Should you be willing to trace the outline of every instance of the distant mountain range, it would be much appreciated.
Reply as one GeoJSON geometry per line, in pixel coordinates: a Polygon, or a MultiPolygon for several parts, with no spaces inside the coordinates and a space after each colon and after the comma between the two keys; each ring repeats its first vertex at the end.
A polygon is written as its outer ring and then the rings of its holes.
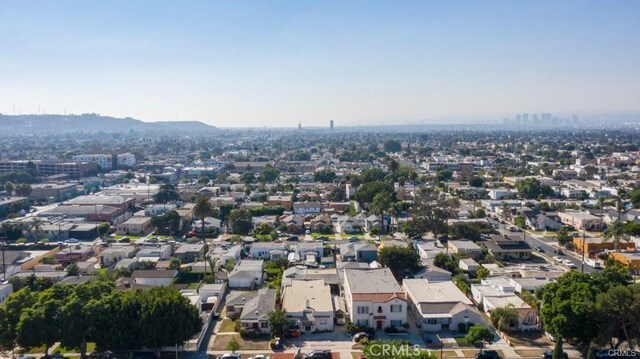
{"type": "Polygon", "coordinates": [[[89,133],[103,132],[108,133],[121,133],[133,131],[147,133],[169,134],[173,133],[186,134],[206,134],[220,132],[218,128],[196,121],[145,122],[131,118],[118,118],[93,114],[71,115],[19,115],[13,116],[0,114],[0,133],[7,134],[61,134],[78,132],[89,133]]]}

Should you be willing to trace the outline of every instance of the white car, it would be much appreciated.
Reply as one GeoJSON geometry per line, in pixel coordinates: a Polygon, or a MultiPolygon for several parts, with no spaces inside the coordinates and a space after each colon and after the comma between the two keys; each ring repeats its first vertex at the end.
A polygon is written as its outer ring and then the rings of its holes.
{"type": "Polygon", "coordinates": [[[250,359],[270,359],[270,357],[266,355],[258,355],[254,356],[249,358],[250,359]]]}
{"type": "Polygon", "coordinates": [[[558,256],[555,256],[551,258],[556,262],[562,262],[563,260],[562,258],[558,256]]]}

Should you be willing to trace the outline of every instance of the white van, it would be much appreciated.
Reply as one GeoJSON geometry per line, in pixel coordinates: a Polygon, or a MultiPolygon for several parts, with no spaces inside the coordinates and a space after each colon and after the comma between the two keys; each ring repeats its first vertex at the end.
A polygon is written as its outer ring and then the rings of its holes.
{"type": "Polygon", "coordinates": [[[594,259],[586,259],[585,262],[585,264],[594,268],[599,269],[601,268],[600,262],[594,259]]]}

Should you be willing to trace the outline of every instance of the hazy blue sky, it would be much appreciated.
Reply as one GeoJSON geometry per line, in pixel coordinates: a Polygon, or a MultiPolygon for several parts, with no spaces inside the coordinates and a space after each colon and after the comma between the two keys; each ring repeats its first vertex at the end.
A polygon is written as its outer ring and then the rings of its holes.
{"type": "Polygon", "coordinates": [[[483,1],[310,1],[302,0],[280,1],[157,1],[72,1],[62,0],[40,1],[0,1],[0,113],[13,113],[13,106],[22,113],[37,113],[39,107],[49,113],[76,113],[89,112],[151,120],[200,120],[217,126],[295,126],[299,118],[304,125],[327,125],[332,118],[337,125],[405,123],[449,115],[640,109],[640,1],[535,0],[483,1]]]}

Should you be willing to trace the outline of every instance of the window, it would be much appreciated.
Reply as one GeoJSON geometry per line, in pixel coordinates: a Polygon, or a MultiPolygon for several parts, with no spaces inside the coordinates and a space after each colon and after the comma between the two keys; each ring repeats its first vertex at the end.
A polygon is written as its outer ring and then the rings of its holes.
{"type": "Polygon", "coordinates": [[[380,305],[378,308],[378,312],[377,310],[378,313],[382,313],[382,308],[380,305]]]}
{"type": "Polygon", "coordinates": [[[269,326],[268,322],[261,322],[261,328],[268,328],[269,326]]]}
{"type": "Polygon", "coordinates": [[[428,318],[427,320],[427,324],[432,324],[430,325],[437,324],[437,319],[435,318],[428,318]]]}
{"type": "Polygon", "coordinates": [[[369,320],[357,320],[357,325],[360,326],[365,327],[369,327],[369,320]]]}
{"type": "Polygon", "coordinates": [[[320,319],[319,324],[322,325],[326,325],[327,323],[327,319],[320,319]]]}
{"type": "Polygon", "coordinates": [[[391,305],[390,308],[390,312],[402,312],[402,305],[391,305]]]}
{"type": "Polygon", "coordinates": [[[357,309],[357,314],[368,314],[369,312],[369,307],[365,306],[358,306],[357,309]]]}
{"type": "Polygon", "coordinates": [[[402,325],[402,321],[400,320],[391,320],[390,322],[392,327],[396,327],[396,328],[401,326],[402,325]]]}

